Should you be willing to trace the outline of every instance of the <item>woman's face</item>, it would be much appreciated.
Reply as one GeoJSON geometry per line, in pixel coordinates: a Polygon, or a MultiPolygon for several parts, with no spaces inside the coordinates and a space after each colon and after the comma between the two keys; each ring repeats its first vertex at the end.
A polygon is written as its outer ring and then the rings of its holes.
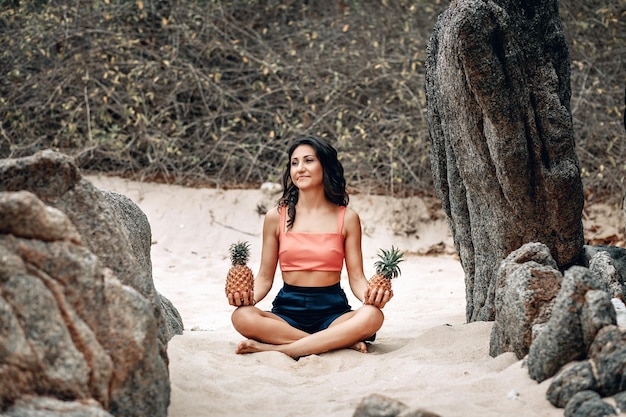
{"type": "Polygon", "coordinates": [[[313,187],[323,186],[323,168],[319,160],[313,147],[305,144],[304,145],[300,145],[293,151],[290,162],[290,173],[292,182],[298,189],[302,190],[313,187]]]}

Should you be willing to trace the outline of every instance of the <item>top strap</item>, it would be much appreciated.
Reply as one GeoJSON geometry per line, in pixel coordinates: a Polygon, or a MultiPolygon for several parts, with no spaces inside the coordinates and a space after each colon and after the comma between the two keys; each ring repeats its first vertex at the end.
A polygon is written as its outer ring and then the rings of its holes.
{"type": "Polygon", "coordinates": [[[283,235],[286,231],[286,217],[287,207],[285,206],[280,206],[279,208],[280,218],[279,222],[280,222],[279,234],[283,235]]]}
{"type": "Polygon", "coordinates": [[[337,233],[340,234],[342,233],[346,208],[346,206],[340,206],[340,210],[338,219],[337,228],[338,228],[337,233]]]}

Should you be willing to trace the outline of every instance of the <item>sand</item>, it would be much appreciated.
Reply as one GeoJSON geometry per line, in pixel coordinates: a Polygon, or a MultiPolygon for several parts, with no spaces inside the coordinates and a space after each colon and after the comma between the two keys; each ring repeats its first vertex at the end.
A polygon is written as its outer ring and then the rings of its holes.
{"type": "MultiPolygon", "coordinates": [[[[156,289],[172,301],[181,314],[185,328],[184,334],[173,338],[168,345],[171,379],[170,417],[244,416],[350,417],[364,396],[376,393],[403,402],[412,408],[427,409],[444,417],[563,416],[563,410],[555,408],[544,398],[551,379],[539,384],[530,379],[523,363],[510,352],[493,358],[488,355],[492,322],[466,323],[464,273],[452,248],[450,232],[444,220],[436,218],[426,202],[416,198],[400,200],[387,197],[354,195],[350,204],[360,214],[364,230],[363,247],[365,272],[371,276],[378,249],[394,245],[407,252],[407,260],[401,264],[402,275],[394,281],[395,298],[384,308],[386,320],[368,354],[345,350],[301,358],[298,362],[276,351],[237,356],[234,349],[242,337],[231,327],[230,316],[233,309],[224,297],[224,282],[229,265],[228,246],[235,241],[246,240],[251,243],[251,268],[257,272],[261,248],[262,215],[258,214],[258,205],[270,206],[277,199],[260,190],[232,190],[198,189],[159,184],[135,182],[114,177],[87,176],[94,185],[126,195],[139,205],[150,221],[153,239],[152,252],[153,275],[156,289]],[[435,256],[423,256],[434,248],[440,253],[435,256]]],[[[271,292],[258,306],[268,310],[281,284],[279,271],[271,292]]],[[[358,306],[357,300],[350,292],[344,270],[342,284],[353,306],[358,306]]]]}

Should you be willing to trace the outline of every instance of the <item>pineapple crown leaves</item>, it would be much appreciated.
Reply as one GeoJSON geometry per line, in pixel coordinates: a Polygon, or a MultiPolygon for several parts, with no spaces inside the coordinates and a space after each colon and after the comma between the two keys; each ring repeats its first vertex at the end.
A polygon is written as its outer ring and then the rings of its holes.
{"type": "Polygon", "coordinates": [[[400,275],[401,271],[398,265],[400,262],[404,261],[403,257],[403,253],[398,249],[392,246],[390,250],[381,249],[378,255],[380,259],[374,263],[375,268],[377,273],[383,276],[388,279],[394,279],[400,275]]]}
{"type": "Polygon", "coordinates": [[[249,258],[249,252],[250,244],[244,241],[240,241],[231,245],[229,249],[232,265],[244,265],[248,262],[249,258]]]}

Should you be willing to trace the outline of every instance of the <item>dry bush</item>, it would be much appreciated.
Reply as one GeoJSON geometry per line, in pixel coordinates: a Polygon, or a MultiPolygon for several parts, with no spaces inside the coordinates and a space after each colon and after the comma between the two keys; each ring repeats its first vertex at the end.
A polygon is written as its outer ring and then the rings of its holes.
{"type": "MultiPolygon", "coordinates": [[[[4,0],[0,7],[0,142],[0,157],[19,157],[50,147],[75,156],[84,170],[114,173],[139,179],[198,185],[247,186],[277,180],[285,161],[287,144],[296,136],[309,133],[328,137],[339,150],[349,183],[355,191],[405,195],[432,193],[424,91],[424,55],[433,24],[449,2],[397,0],[364,1],[286,0],[183,1],[163,0],[106,0],[94,2],[4,0]]],[[[616,3],[607,7],[597,0],[561,6],[572,54],[572,106],[583,176],[588,191],[623,196],[624,150],[619,104],[614,99],[624,91],[624,8],[616,3]]]]}
{"type": "Polygon", "coordinates": [[[571,81],[572,85],[571,107],[574,123],[574,131],[577,142],[577,150],[581,164],[583,182],[589,199],[599,198],[617,204],[622,201],[626,187],[626,147],[625,138],[626,118],[623,113],[626,96],[626,3],[622,1],[586,0],[579,2],[561,2],[560,13],[567,34],[572,65],[571,81]]]}

